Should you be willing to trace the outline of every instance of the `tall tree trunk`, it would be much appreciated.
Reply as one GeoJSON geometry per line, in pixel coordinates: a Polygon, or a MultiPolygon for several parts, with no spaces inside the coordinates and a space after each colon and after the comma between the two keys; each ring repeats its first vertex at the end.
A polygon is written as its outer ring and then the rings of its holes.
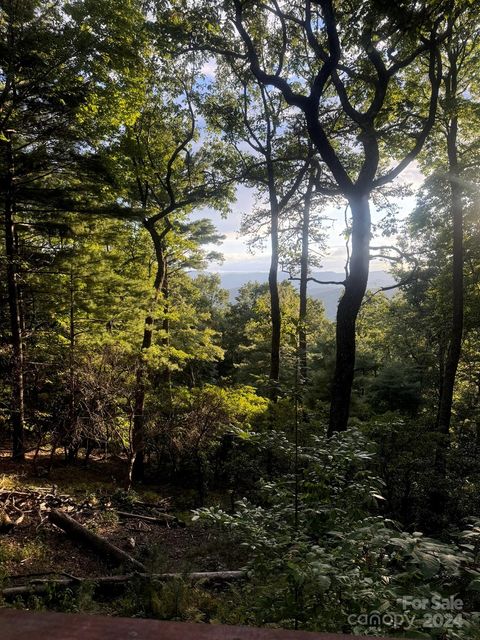
{"type": "MultiPolygon", "coordinates": [[[[144,352],[150,348],[152,340],[154,318],[150,313],[145,319],[144,330],[141,348],[141,353],[136,372],[136,380],[134,404],[134,414],[132,427],[131,458],[128,479],[128,488],[133,481],[142,481],[144,478],[144,426],[145,422],[144,417],[145,396],[146,388],[146,368],[143,360],[144,352]]],[[[153,304],[151,311],[153,315],[153,304]]]]}
{"type": "MultiPolygon", "coordinates": [[[[166,348],[168,348],[170,341],[170,330],[169,307],[169,281],[168,266],[165,262],[163,283],[161,291],[162,293],[162,299],[164,307],[164,316],[162,324],[164,335],[162,339],[162,345],[166,348]]],[[[171,381],[171,371],[169,366],[167,365],[164,369],[162,376],[162,381],[168,393],[168,400],[170,407],[172,401],[171,392],[172,394],[171,381]]]]}
{"type": "Polygon", "coordinates": [[[134,404],[134,413],[132,429],[132,453],[127,482],[128,487],[134,481],[142,481],[144,477],[145,419],[144,415],[146,387],[146,368],[144,360],[145,353],[151,347],[154,328],[154,314],[160,294],[164,285],[165,271],[165,260],[162,234],[157,231],[154,224],[149,224],[147,220],[144,225],[150,234],[154,247],[157,266],[154,284],[154,292],[149,313],[145,320],[141,351],[136,373],[136,384],[134,404]]]}
{"type": "Polygon", "coordinates": [[[305,196],[303,212],[302,229],[301,257],[300,262],[299,313],[298,338],[300,382],[303,386],[307,380],[308,371],[307,360],[307,333],[306,328],[307,306],[308,273],[309,263],[309,243],[310,221],[310,210],[314,181],[312,172],[309,179],[305,196]]]}
{"type": "Polygon", "coordinates": [[[76,392],[75,367],[75,341],[76,337],[75,328],[75,286],[73,270],[70,273],[69,296],[70,297],[69,304],[69,410],[68,422],[67,429],[70,431],[66,435],[68,442],[76,439],[76,392]]]}
{"type": "MultiPolygon", "coordinates": [[[[452,314],[450,336],[443,373],[437,420],[437,429],[442,436],[442,441],[438,447],[436,465],[438,470],[445,475],[446,453],[449,443],[449,432],[452,410],[453,394],[457,370],[461,352],[464,318],[464,281],[463,268],[464,262],[462,190],[459,179],[459,171],[457,145],[458,129],[458,119],[455,112],[450,119],[447,134],[447,148],[449,175],[450,199],[450,208],[452,227],[453,250],[452,271],[452,314]]],[[[454,106],[457,90],[457,83],[456,62],[455,58],[451,58],[451,67],[446,89],[446,103],[454,106]]]]}
{"type": "Polygon", "coordinates": [[[352,216],[352,248],[348,275],[345,281],[345,290],[338,304],[336,330],[336,362],[332,388],[330,415],[328,434],[346,430],[348,422],[355,363],[355,343],[356,319],[367,287],[369,270],[369,250],[371,227],[371,220],[368,195],[353,195],[349,199],[352,216]]]}
{"type": "Polygon", "coordinates": [[[271,223],[270,237],[271,239],[271,257],[268,281],[269,286],[271,313],[271,337],[270,370],[269,376],[270,386],[270,395],[273,401],[276,401],[278,397],[278,389],[280,377],[280,355],[281,333],[281,311],[278,284],[279,248],[279,207],[275,184],[273,163],[267,161],[271,223]]]}
{"type": "Polygon", "coordinates": [[[15,171],[12,138],[12,131],[6,131],[6,155],[5,198],[4,225],[5,229],[5,244],[7,267],[7,281],[10,316],[12,352],[12,364],[11,368],[12,388],[11,420],[12,430],[12,459],[19,461],[24,460],[24,361],[23,338],[21,328],[21,320],[20,301],[18,285],[18,256],[15,243],[14,217],[15,213],[15,190],[14,179],[15,171]]]}

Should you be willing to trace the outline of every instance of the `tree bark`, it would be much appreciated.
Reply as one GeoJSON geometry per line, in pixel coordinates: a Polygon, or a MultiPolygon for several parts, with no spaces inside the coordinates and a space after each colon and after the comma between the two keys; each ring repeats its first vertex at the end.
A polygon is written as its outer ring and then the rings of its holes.
{"type": "Polygon", "coordinates": [[[278,286],[279,246],[279,208],[276,190],[273,163],[268,158],[267,165],[269,188],[270,214],[271,222],[270,236],[271,240],[271,259],[268,280],[270,297],[271,315],[271,339],[270,368],[269,379],[271,388],[270,393],[271,399],[275,402],[278,397],[278,389],[280,378],[280,356],[281,334],[281,310],[278,286]]]}
{"type": "Polygon", "coordinates": [[[12,458],[17,461],[24,461],[24,359],[23,338],[21,328],[21,320],[20,299],[18,285],[18,254],[15,243],[15,190],[14,179],[15,171],[12,138],[12,131],[6,131],[6,153],[5,200],[4,220],[5,232],[5,244],[7,267],[7,282],[10,316],[12,352],[12,364],[11,368],[12,384],[11,422],[12,428],[12,458]]]}
{"type": "Polygon", "coordinates": [[[76,333],[75,320],[75,282],[73,270],[70,271],[69,295],[69,385],[68,408],[68,420],[65,426],[64,441],[67,461],[72,462],[75,460],[78,454],[76,407],[76,387],[75,364],[76,333]]]}
{"type": "Polygon", "coordinates": [[[457,135],[458,125],[456,116],[451,120],[447,137],[447,144],[449,168],[449,182],[451,199],[450,208],[452,224],[453,248],[452,281],[452,315],[450,337],[443,372],[437,422],[437,430],[448,438],[451,419],[453,396],[456,375],[461,353],[464,317],[464,287],[463,264],[464,263],[462,190],[459,181],[459,171],[457,153],[457,135]]]}
{"type": "MultiPolygon", "coordinates": [[[[165,261],[163,284],[161,290],[162,294],[162,298],[164,309],[164,317],[162,323],[162,327],[164,334],[162,341],[162,345],[166,348],[168,348],[170,341],[170,329],[169,306],[169,280],[168,265],[165,261]]],[[[161,379],[162,381],[162,385],[167,389],[168,395],[169,411],[171,410],[172,400],[172,379],[170,367],[167,365],[164,369],[161,379]]]]}
{"type": "Polygon", "coordinates": [[[335,432],[347,430],[352,387],[353,383],[355,362],[355,345],[356,319],[367,287],[369,270],[369,250],[371,227],[371,218],[368,198],[366,194],[350,196],[349,200],[352,216],[352,248],[348,275],[345,281],[345,290],[337,308],[336,341],[336,362],[332,388],[330,415],[328,433],[329,437],[335,432]]]}
{"type": "MultiPolygon", "coordinates": [[[[462,188],[460,182],[460,171],[458,159],[458,117],[456,112],[457,106],[458,80],[458,52],[454,52],[449,41],[448,53],[449,65],[449,71],[445,79],[445,103],[448,108],[453,110],[448,122],[446,138],[450,195],[450,213],[451,217],[453,254],[452,261],[452,313],[450,334],[442,377],[436,426],[441,438],[436,448],[435,468],[441,479],[446,476],[447,456],[450,438],[449,433],[452,413],[453,395],[457,371],[461,353],[464,319],[464,252],[462,188]]],[[[442,496],[437,502],[442,502],[439,508],[443,510],[445,501],[442,496]]],[[[433,509],[438,509],[434,499],[433,509]]]]}
{"type": "Polygon", "coordinates": [[[156,230],[155,225],[145,220],[144,225],[150,234],[154,247],[157,266],[154,284],[154,293],[149,314],[145,320],[143,338],[141,348],[141,353],[136,373],[136,385],[134,405],[134,415],[132,429],[132,452],[127,480],[127,488],[131,485],[132,481],[142,481],[144,477],[145,420],[144,415],[146,387],[146,369],[143,357],[145,353],[151,347],[154,327],[154,312],[157,305],[159,295],[164,285],[165,271],[165,262],[163,241],[164,236],[156,230]]]}
{"type": "Polygon", "coordinates": [[[306,328],[307,306],[308,273],[309,263],[309,243],[310,221],[310,211],[313,188],[313,173],[311,173],[307,187],[304,203],[302,223],[302,237],[300,267],[299,302],[299,313],[298,338],[300,384],[305,386],[307,379],[308,372],[307,357],[307,333],[306,328]]]}

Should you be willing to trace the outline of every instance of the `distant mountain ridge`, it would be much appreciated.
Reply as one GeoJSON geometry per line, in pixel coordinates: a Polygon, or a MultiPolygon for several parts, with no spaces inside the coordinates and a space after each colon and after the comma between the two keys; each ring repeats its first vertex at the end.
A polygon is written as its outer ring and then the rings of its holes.
{"type": "MultiPolygon", "coordinates": [[[[228,290],[230,295],[230,301],[233,302],[238,294],[240,288],[248,282],[253,282],[266,283],[268,280],[268,272],[219,272],[222,288],[228,290]]],[[[342,285],[324,285],[313,282],[309,282],[308,293],[310,297],[321,300],[325,307],[325,311],[328,318],[334,320],[336,313],[337,303],[343,289],[342,285]]],[[[369,276],[368,287],[371,291],[394,284],[395,280],[391,274],[385,271],[372,271],[369,276]]],[[[323,281],[340,281],[344,280],[345,274],[331,271],[313,272],[312,276],[323,281]]],[[[284,281],[289,279],[287,274],[279,272],[279,281],[284,281]]],[[[396,290],[386,292],[387,295],[393,295],[396,290]]],[[[298,289],[298,281],[293,281],[293,283],[298,289]]]]}

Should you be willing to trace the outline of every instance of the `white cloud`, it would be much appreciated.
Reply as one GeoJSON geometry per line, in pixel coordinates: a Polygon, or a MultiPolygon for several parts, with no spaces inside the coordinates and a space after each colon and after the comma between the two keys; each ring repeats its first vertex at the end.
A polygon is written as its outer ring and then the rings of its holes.
{"type": "MultiPolygon", "coordinates": [[[[210,270],[215,271],[268,271],[270,257],[267,245],[266,250],[256,250],[254,254],[249,250],[245,237],[240,236],[239,231],[243,214],[251,212],[254,204],[254,192],[251,188],[239,186],[236,193],[237,199],[233,205],[231,214],[224,218],[218,213],[210,209],[203,209],[192,214],[192,218],[209,217],[226,240],[219,246],[210,247],[223,253],[225,260],[222,265],[211,265],[210,270]]],[[[342,235],[345,227],[344,218],[344,206],[340,207],[329,207],[325,212],[325,217],[332,219],[326,225],[328,251],[321,261],[324,269],[343,273],[346,259],[346,250],[342,235]]],[[[415,190],[423,183],[424,177],[420,170],[418,163],[412,162],[397,179],[404,184],[409,183],[415,190]]],[[[415,197],[408,197],[398,201],[400,219],[406,217],[415,205],[415,197]]],[[[388,270],[388,263],[376,259],[371,262],[371,270],[388,270]]],[[[372,204],[372,218],[375,223],[383,217],[384,213],[375,209],[372,204]]],[[[373,243],[381,244],[384,238],[380,235],[373,239],[373,243]]],[[[388,238],[387,244],[392,244],[393,239],[388,238]]]]}
{"type": "Polygon", "coordinates": [[[425,178],[424,174],[421,171],[419,165],[417,161],[412,161],[407,167],[398,177],[397,180],[402,184],[408,184],[415,188],[419,188],[423,182],[425,178]]]}
{"type": "Polygon", "coordinates": [[[200,70],[202,74],[209,78],[214,78],[216,73],[217,65],[217,64],[214,58],[210,58],[210,59],[206,61],[203,65],[200,70]]]}

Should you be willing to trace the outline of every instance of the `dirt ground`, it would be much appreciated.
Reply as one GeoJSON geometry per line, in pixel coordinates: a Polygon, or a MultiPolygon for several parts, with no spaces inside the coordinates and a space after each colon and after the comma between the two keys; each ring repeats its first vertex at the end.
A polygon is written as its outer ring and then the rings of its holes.
{"type": "MultiPolygon", "coordinates": [[[[93,458],[86,469],[83,463],[68,465],[60,458],[56,459],[48,478],[35,475],[31,459],[20,465],[11,461],[6,451],[0,454],[0,513],[6,511],[15,522],[21,513],[21,521],[7,531],[0,531],[0,579],[10,587],[25,581],[27,577],[42,576],[55,573],[81,577],[93,577],[118,573],[120,569],[110,564],[90,550],[73,541],[62,531],[47,521],[48,511],[58,495],[58,508],[64,509],[74,518],[145,564],[150,572],[176,572],[233,570],[241,567],[244,559],[241,550],[222,534],[191,520],[191,495],[177,488],[165,486],[135,487],[135,491],[127,495],[120,488],[118,480],[122,472],[120,461],[106,461],[99,458],[93,458]],[[175,515],[186,523],[185,527],[159,525],[135,519],[123,519],[116,514],[118,510],[155,515],[165,512],[175,515]],[[15,497],[14,491],[35,492],[36,499],[32,501],[15,497]]],[[[43,467],[41,459],[36,469],[43,467]]]]}

